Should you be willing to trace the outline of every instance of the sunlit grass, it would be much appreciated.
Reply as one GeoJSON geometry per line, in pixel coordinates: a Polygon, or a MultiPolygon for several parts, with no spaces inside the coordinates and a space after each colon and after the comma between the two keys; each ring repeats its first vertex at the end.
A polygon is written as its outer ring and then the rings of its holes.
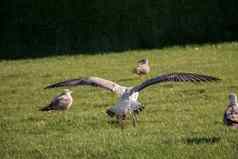
{"type": "Polygon", "coordinates": [[[225,127],[222,122],[223,112],[227,103],[227,96],[230,91],[238,92],[238,76],[237,72],[238,66],[238,43],[225,43],[227,44],[196,46],[176,47],[161,49],[134,51],[129,51],[121,53],[116,53],[92,55],[62,56],[37,59],[6,61],[0,61],[0,133],[0,155],[2,159],[23,158],[100,158],[104,159],[119,158],[149,158],[164,158],[168,159],[181,158],[236,158],[238,151],[238,134],[236,130],[225,127]],[[37,110],[48,103],[51,98],[62,91],[62,89],[44,90],[43,88],[48,84],[67,79],[85,76],[97,76],[112,80],[126,86],[131,86],[143,81],[131,73],[136,61],[145,57],[150,60],[152,71],[145,79],[164,73],[177,72],[196,72],[216,76],[224,80],[220,82],[199,85],[189,84],[174,84],[170,83],[158,85],[144,90],[140,96],[140,101],[145,104],[145,109],[140,115],[138,126],[133,128],[131,121],[127,121],[126,127],[123,131],[115,124],[109,123],[105,112],[106,108],[114,104],[117,97],[109,92],[98,88],[84,87],[73,88],[73,96],[75,100],[71,109],[66,112],[58,112],[44,113],[37,110]]]}

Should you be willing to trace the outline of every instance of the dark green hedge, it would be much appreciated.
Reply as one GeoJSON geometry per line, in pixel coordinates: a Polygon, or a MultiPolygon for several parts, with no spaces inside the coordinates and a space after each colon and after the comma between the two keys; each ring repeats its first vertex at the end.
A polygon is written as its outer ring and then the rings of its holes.
{"type": "Polygon", "coordinates": [[[211,42],[237,40],[238,38],[238,0],[141,0],[61,0],[3,0],[1,6],[1,21],[0,58],[12,58],[32,56],[46,56],[56,54],[63,52],[81,52],[116,51],[137,48],[151,48],[162,47],[167,45],[176,44],[211,42]]]}

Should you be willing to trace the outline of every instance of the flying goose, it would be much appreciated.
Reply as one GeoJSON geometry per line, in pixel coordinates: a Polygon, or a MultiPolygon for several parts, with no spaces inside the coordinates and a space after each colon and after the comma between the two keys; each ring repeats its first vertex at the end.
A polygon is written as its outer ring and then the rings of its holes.
{"type": "Polygon", "coordinates": [[[237,97],[235,93],[230,93],[229,96],[229,104],[226,109],[224,113],[224,124],[228,126],[230,126],[234,128],[238,128],[238,108],[237,97]]]}
{"type": "Polygon", "coordinates": [[[141,77],[143,75],[145,75],[149,73],[150,71],[149,60],[147,59],[144,59],[137,61],[137,65],[133,72],[140,76],[141,77]]]}
{"type": "Polygon", "coordinates": [[[221,80],[215,77],[204,75],[193,73],[172,73],[168,74],[165,74],[146,80],[140,84],[133,87],[125,87],[111,81],[107,80],[97,77],[93,77],[74,79],[64,81],[53,84],[47,86],[46,89],[50,88],[63,87],[68,87],[82,85],[87,85],[91,86],[100,87],[111,91],[112,92],[116,93],[119,97],[119,99],[115,105],[106,110],[106,113],[111,117],[117,116],[116,117],[116,118],[122,128],[124,127],[123,120],[125,120],[128,114],[132,117],[133,121],[133,126],[135,126],[136,125],[137,115],[139,112],[143,110],[143,106],[138,100],[139,92],[145,88],[154,84],[165,82],[203,82],[216,81],[221,80]]]}
{"type": "Polygon", "coordinates": [[[51,102],[46,106],[40,109],[42,111],[60,110],[68,110],[71,106],[73,102],[73,99],[71,95],[72,91],[68,90],[70,89],[65,89],[63,93],[60,94],[53,98],[51,102]]]}

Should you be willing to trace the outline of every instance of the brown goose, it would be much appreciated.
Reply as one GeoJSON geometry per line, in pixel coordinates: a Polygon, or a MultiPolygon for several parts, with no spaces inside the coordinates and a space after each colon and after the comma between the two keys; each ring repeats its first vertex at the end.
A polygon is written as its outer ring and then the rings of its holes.
{"type": "Polygon", "coordinates": [[[117,120],[120,124],[123,129],[124,126],[123,121],[125,120],[128,114],[132,117],[134,126],[136,125],[137,115],[138,115],[140,111],[142,111],[144,107],[142,105],[138,100],[139,92],[143,90],[145,88],[150,86],[154,84],[165,82],[195,82],[199,83],[202,82],[217,81],[221,79],[215,77],[193,73],[172,73],[168,74],[164,74],[148,80],[146,80],[140,84],[134,87],[125,87],[111,81],[96,77],[81,78],[77,79],[68,80],[49,85],[45,89],[51,88],[62,87],[69,87],[83,85],[87,85],[91,86],[100,87],[115,93],[119,95],[119,99],[116,104],[108,109],[107,109],[106,113],[111,117],[115,116],[117,120]]]}
{"type": "Polygon", "coordinates": [[[230,126],[234,128],[238,128],[238,108],[237,97],[235,93],[230,93],[229,96],[229,104],[226,109],[224,113],[224,124],[228,126],[230,126]]]}
{"type": "Polygon", "coordinates": [[[46,106],[45,107],[40,109],[42,111],[60,110],[68,110],[71,106],[73,102],[73,99],[71,95],[72,91],[68,90],[70,89],[65,89],[64,92],[53,98],[51,102],[46,106]]]}
{"type": "Polygon", "coordinates": [[[149,73],[150,72],[150,68],[149,61],[148,59],[143,59],[138,61],[137,60],[137,65],[133,72],[140,76],[141,77],[143,75],[145,75],[149,73]]]}

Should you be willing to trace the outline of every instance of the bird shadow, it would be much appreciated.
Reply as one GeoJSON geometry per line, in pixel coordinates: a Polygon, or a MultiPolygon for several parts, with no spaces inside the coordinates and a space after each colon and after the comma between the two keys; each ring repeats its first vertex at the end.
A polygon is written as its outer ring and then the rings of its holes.
{"type": "Polygon", "coordinates": [[[129,126],[128,125],[128,124],[126,120],[124,122],[124,128],[121,128],[118,121],[116,120],[109,120],[108,123],[108,125],[109,123],[112,128],[119,128],[123,129],[129,126]]]}
{"type": "Polygon", "coordinates": [[[202,94],[206,93],[206,90],[204,89],[191,89],[189,90],[182,90],[181,92],[185,94],[192,95],[202,94]]]}
{"type": "Polygon", "coordinates": [[[162,85],[161,86],[161,87],[166,88],[173,88],[174,86],[174,84],[164,84],[162,85]]]}
{"type": "Polygon", "coordinates": [[[220,142],[221,138],[219,137],[193,137],[189,138],[183,139],[183,142],[189,145],[194,145],[209,144],[214,144],[220,142]]]}
{"type": "Polygon", "coordinates": [[[125,79],[121,79],[117,80],[117,82],[121,82],[132,81],[136,79],[137,78],[123,78],[125,79]]]}
{"type": "Polygon", "coordinates": [[[231,90],[229,91],[233,91],[238,90],[238,85],[232,85],[227,88],[231,90]]]}

